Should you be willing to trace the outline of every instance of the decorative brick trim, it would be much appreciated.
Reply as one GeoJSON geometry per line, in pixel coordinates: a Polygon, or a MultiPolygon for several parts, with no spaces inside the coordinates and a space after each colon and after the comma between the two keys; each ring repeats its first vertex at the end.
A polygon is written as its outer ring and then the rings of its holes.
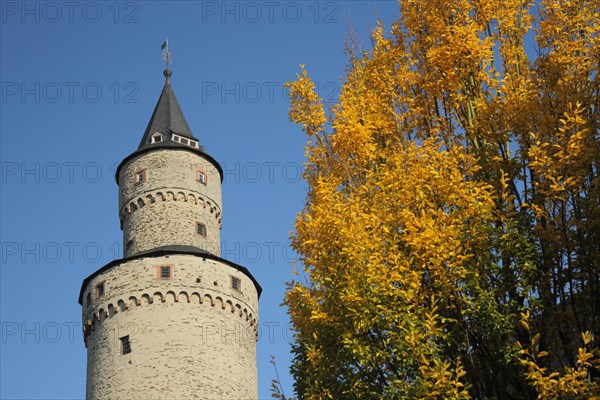
{"type": "Polygon", "coordinates": [[[239,318],[244,318],[254,330],[256,338],[258,338],[258,323],[256,318],[248,307],[240,304],[237,299],[231,298],[220,293],[210,292],[202,293],[198,291],[192,291],[190,295],[188,291],[181,291],[177,294],[172,290],[168,290],[167,292],[157,291],[152,294],[146,293],[136,296],[130,296],[99,305],[86,316],[83,319],[83,332],[84,342],[86,346],[91,334],[95,331],[99,324],[105,320],[110,319],[120,312],[125,312],[136,307],[163,303],[176,302],[201,305],[205,303],[209,304],[213,307],[218,304],[222,310],[229,309],[232,314],[237,312],[239,318]]]}
{"type": "Polygon", "coordinates": [[[198,193],[189,190],[165,188],[146,192],[132,199],[122,207],[119,213],[121,224],[130,215],[142,207],[158,202],[173,201],[179,201],[191,203],[206,208],[208,207],[211,214],[213,215],[220,227],[222,222],[221,213],[221,209],[215,204],[198,193]]]}

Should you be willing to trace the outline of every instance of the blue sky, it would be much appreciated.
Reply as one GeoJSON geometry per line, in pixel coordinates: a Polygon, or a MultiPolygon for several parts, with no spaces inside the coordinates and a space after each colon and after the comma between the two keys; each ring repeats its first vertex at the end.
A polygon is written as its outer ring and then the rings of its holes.
{"type": "Polygon", "coordinates": [[[0,1],[0,53],[1,221],[0,318],[2,323],[0,399],[79,399],[85,396],[86,353],[81,334],[81,312],[77,299],[82,279],[113,259],[122,257],[114,169],[122,159],[136,149],[164,83],[160,47],[167,34],[173,56],[172,83],[190,127],[210,155],[216,158],[224,168],[222,256],[248,267],[263,287],[259,311],[261,334],[257,345],[260,399],[269,398],[270,381],[275,377],[269,358],[275,356],[285,390],[291,395],[292,382],[288,372],[291,334],[285,309],[280,306],[294,256],[288,242],[296,213],[303,208],[307,184],[300,178],[305,140],[298,127],[288,121],[288,102],[282,84],[293,78],[303,63],[317,83],[321,96],[331,101],[337,96],[345,64],[343,45],[351,25],[365,46],[370,45],[368,33],[379,18],[388,24],[398,15],[398,4],[393,1],[295,1],[251,2],[192,1],[74,2],[0,1]]]}

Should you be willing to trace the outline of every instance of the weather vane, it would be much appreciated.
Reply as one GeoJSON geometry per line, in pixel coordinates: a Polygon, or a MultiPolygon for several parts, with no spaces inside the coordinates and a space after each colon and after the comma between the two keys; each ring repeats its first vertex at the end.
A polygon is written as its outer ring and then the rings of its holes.
{"type": "Polygon", "coordinates": [[[163,59],[163,61],[166,65],[166,69],[169,69],[169,66],[172,62],[172,58],[171,53],[169,50],[168,43],[168,37],[167,37],[161,47],[163,59]]]}

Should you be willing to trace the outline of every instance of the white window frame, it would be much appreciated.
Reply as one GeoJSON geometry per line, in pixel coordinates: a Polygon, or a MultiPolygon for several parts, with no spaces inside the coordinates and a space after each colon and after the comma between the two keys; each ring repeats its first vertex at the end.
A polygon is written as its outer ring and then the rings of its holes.
{"type": "Polygon", "coordinates": [[[198,141],[192,139],[186,138],[177,134],[173,133],[171,139],[172,141],[183,144],[195,148],[199,148],[199,144],[198,141]]]}
{"type": "Polygon", "coordinates": [[[161,133],[157,132],[153,134],[151,138],[151,143],[158,143],[163,141],[163,136],[161,133]]]}
{"type": "Polygon", "coordinates": [[[200,168],[197,168],[196,171],[196,180],[202,184],[206,185],[207,183],[207,175],[206,171],[200,168]]]}

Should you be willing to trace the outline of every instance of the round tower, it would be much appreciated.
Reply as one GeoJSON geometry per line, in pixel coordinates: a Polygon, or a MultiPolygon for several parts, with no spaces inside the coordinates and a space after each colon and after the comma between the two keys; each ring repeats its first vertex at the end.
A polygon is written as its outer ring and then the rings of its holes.
{"type": "Polygon", "coordinates": [[[82,306],[84,339],[88,354],[86,399],[126,398],[131,399],[190,398],[213,399],[254,399],[258,398],[256,360],[257,316],[261,288],[247,268],[220,258],[220,234],[222,213],[221,196],[222,170],[218,162],[206,153],[188,126],[171,86],[171,71],[167,68],[165,85],[137,150],[123,160],[115,172],[119,188],[119,218],[123,232],[124,258],[108,263],[83,281],[79,301],[82,306]]]}
{"type": "Polygon", "coordinates": [[[221,192],[222,170],[218,162],[208,155],[192,133],[183,115],[170,83],[171,70],[165,70],[166,83],[137,151],[124,159],[116,171],[119,188],[119,212],[123,238],[124,253],[126,257],[159,247],[174,244],[199,248],[216,255],[220,255],[221,204],[221,192]]]}

